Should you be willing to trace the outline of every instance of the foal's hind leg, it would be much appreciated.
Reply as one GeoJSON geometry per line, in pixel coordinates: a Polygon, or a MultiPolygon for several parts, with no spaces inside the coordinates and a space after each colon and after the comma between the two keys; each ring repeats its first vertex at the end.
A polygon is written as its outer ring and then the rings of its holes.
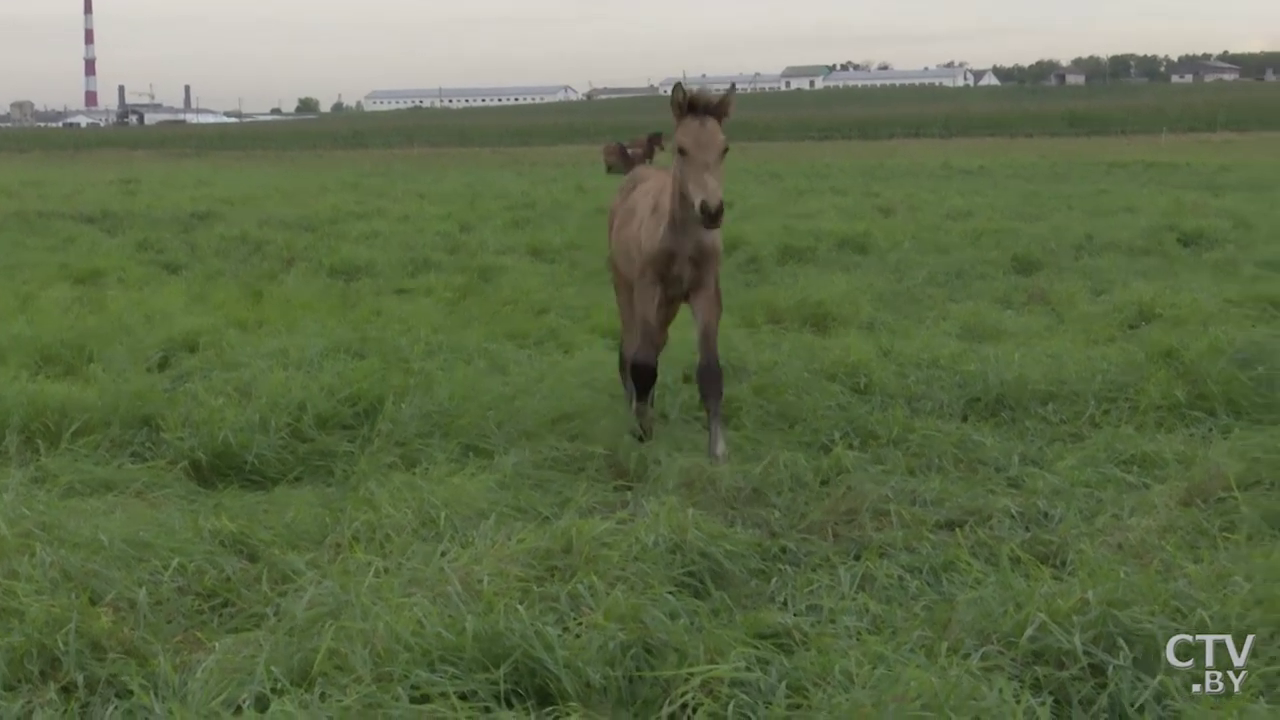
{"type": "Polygon", "coordinates": [[[618,352],[618,374],[623,387],[628,408],[634,407],[635,391],[629,372],[629,359],[634,352],[637,343],[635,337],[634,302],[631,286],[615,273],[613,278],[615,297],[620,319],[620,334],[618,352]]]}

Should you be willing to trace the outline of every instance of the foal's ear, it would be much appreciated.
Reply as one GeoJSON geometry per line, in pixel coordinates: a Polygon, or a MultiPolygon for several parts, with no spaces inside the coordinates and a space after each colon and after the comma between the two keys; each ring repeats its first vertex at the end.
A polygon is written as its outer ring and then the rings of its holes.
{"type": "Polygon", "coordinates": [[[681,120],[687,114],[688,94],[682,82],[677,81],[672,88],[670,101],[672,113],[674,117],[677,121],[681,120]]]}
{"type": "Polygon", "coordinates": [[[737,91],[736,86],[736,82],[730,84],[730,88],[718,99],[715,105],[714,114],[717,120],[721,122],[729,118],[732,109],[733,99],[737,91]]]}

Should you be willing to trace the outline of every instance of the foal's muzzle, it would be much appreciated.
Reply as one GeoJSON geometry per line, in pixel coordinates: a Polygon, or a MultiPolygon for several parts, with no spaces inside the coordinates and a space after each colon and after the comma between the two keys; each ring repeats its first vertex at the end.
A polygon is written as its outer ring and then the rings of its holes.
{"type": "Polygon", "coordinates": [[[714,207],[705,201],[701,201],[698,208],[702,224],[705,229],[712,230],[720,228],[723,220],[725,209],[723,201],[718,202],[714,207]]]}

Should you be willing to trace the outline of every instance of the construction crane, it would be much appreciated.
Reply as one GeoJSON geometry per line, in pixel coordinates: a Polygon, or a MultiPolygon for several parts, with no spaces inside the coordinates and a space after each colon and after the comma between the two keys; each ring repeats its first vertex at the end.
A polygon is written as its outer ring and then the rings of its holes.
{"type": "Polygon", "coordinates": [[[155,105],[155,99],[154,86],[150,84],[148,86],[148,91],[144,92],[138,91],[131,91],[129,94],[134,96],[147,97],[151,104],[155,105]]]}

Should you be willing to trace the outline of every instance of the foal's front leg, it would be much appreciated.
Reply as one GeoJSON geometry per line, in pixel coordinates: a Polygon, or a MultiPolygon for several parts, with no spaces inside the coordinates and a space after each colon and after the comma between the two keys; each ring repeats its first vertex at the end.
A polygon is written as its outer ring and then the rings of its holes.
{"type": "Polygon", "coordinates": [[[691,293],[689,300],[696,324],[699,355],[696,378],[702,404],[706,413],[708,428],[708,455],[714,462],[723,462],[727,457],[727,445],[725,440],[721,410],[723,395],[723,374],[718,353],[718,329],[722,311],[721,294],[718,275],[710,278],[708,282],[691,293]]]}
{"type": "Polygon", "coordinates": [[[669,327],[679,306],[675,304],[664,302],[659,288],[641,284],[636,287],[634,298],[635,320],[635,341],[629,359],[629,376],[634,393],[631,397],[632,410],[637,423],[638,439],[643,443],[652,438],[654,395],[658,374],[658,361],[667,341],[669,327]]]}

